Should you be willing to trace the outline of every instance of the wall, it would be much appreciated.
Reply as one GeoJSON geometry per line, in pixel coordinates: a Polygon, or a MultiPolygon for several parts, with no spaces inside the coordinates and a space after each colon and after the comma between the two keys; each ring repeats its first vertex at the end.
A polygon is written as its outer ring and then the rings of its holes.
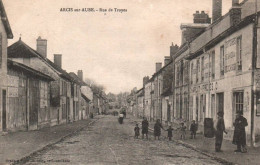
{"type": "Polygon", "coordinates": [[[251,24],[234,33],[227,37],[207,52],[194,59],[190,63],[190,68],[193,63],[193,67],[189,72],[194,73],[192,79],[193,83],[190,87],[190,99],[192,102],[190,107],[193,112],[193,116],[192,118],[196,120],[196,109],[198,109],[198,118],[201,123],[199,124],[203,124],[203,118],[206,117],[213,118],[216,122],[217,112],[220,108],[218,102],[219,93],[224,93],[224,118],[226,127],[230,132],[225,138],[231,139],[233,131],[233,123],[235,119],[235,113],[234,98],[235,92],[243,92],[243,107],[244,117],[247,118],[249,125],[245,128],[248,136],[248,140],[250,139],[251,115],[251,87],[252,83],[251,70],[252,57],[253,25],[251,24]],[[238,70],[237,61],[238,58],[237,53],[237,39],[242,36],[242,70],[240,71],[238,70]],[[221,48],[224,44],[224,76],[221,75],[221,67],[222,59],[220,53],[221,48]],[[215,51],[215,75],[213,78],[212,71],[212,52],[215,51]],[[196,65],[199,60],[200,63],[200,68],[198,72],[198,77],[199,81],[196,83],[196,74],[197,70],[196,65]],[[204,71],[205,81],[201,82],[201,72],[204,68],[204,71]],[[201,94],[206,101],[205,105],[201,100],[201,94]],[[202,57],[204,57],[204,67],[201,66],[202,62],[202,57]],[[198,98],[198,106],[196,103],[196,98],[198,98]]]}
{"type": "Polygon", "coordinates": [[[13,70],[8,70],[8,74],[7,79],[8,83],[7,92],[7,104],[8,106],[6,116],[7,114],[7,130],[9,131],[26,130],[27,128],[27,115],[26,111],[27,105],[26,106],[27,92],[27,77],[21,72],[13,70]]]}
{"type": "Polygon", "coordinates": [[[2,36],[2,61],[1,65],[2,65],[0,69],[0,132],[2,129],[2,90],[5,89],[6,91],[7,87],[7,46],[8,44],[7,37],[4,26],[3,27],[2,19],[0,22],[0,32],[2,36]]]}

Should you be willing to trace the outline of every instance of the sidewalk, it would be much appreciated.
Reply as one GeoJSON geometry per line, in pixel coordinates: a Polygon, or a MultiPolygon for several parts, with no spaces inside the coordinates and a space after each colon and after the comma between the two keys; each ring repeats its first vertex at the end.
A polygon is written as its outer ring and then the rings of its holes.
{"type": "Polygon", "coordinates": [[[24,132],[19,132],[9,133],[5,135],[0,136],[0,164],[6,163],[10,164],[14,162],[19,160],[24,159],[35,152],[40,150],[49,145],[54,144],[66,137],[72,135],[78,131],[89,125],[91,123],[99,119],[100,117],[101,116],[97,116],[93,119],[91,119],[81,120],[73,123],[60,125],[55,126],[41,129],[40,130],[24,132]]]}
{"type": "MultiPolygon", "coordinates": [[[[203,154],[211,157],[223,163],[230,164],[251,165],[259,165],[260,163],[260,147],[256,148],[252,147],[248,147],[248,152],[246,153],[235,153],[236,146],[232,144],[232,142],[228,140],[223,140],[222,147],[223,152],[215,152],[215,138],[205,138],[202,134],[198,134],[195,139],[190,139],[190,133],[187,129],[186,134],[186,139],[184,140],[180,140],[180,135],[177,130],[173,132],[173,141],[174,141],[185,146],[202,153],[203,154]]],[[[167,139],[167,132],[162,130],[162,138],[160,139],[167,139]]],[[[153,130],[155,122],[149,122],[149,126],[150,130],[153,130]]],[[[143,120],[139,119],[138,119],[130,115],[127,116],[133,117],[135,121],[140,122],[143,120]]],[[[175,130],[177,126],[178,125],[174,124],[176,125],[172,125],[175,130]]],[[[164,126],[164,130],[168,128],[168,126],[164,126]]]]}

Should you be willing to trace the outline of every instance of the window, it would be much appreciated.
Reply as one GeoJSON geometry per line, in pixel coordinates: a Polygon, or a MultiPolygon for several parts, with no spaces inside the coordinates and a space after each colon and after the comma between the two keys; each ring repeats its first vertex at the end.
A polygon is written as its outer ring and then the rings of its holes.
{"type": "Polygon", "coordinates": [[[224,45],[220,47],[220,75],[223,76],[224,76],[224,64],[225,60],[224,53],[224,45]]]}
{"type": "Polygon", "coordinates": [[[200,70],[200,59],[197,59],[197,67],[196,80],[197,84],[199,79],[198,77],[200,70]]]}
{"type": "Polygon", "coordinates": [[[0,33],[0,69],[2,66],[2,57],[3,59],[2,54],[2,33],[0,33]]]}
{"type": "Polygon", "coordinates": [[[184,99],[184,111],[186,114],[185,119],[189,121],[189,116],[190,116],[188,104],[188,98],[187,94],[185,94],[184,99]]]}
{"type": "Polygon", "coordinates": [[[180,83],[180,87],[183,83],[183,79],[184,69],[184,65],[183,61],[181,61],[180,66],[180,77],[179,79],[180,83]]]}
{"type": "Polygon", "coordinates": [[[211,71],[212,79],[215,79],[215,51],[216,50],[212,51],[211,56],[211,71]]]}
{"type": "Polygon", "coordinates": [[[242,70],[242,42],[241,44],[242,40],[242,37],[241,36],[237,38],[237,49],[236,47],[237,51],[237,70],[240,71],[242,70]]]}
{"type": "Polygon", "coordinates": [[[184,70],[184,84],[188,84],[189,80],[189,69],[188,71],[189,67],[188,61],[186,61],[184,67],[185,65],[184,70]]]}
{"type": "Polygon", "coordinates": [[[177,63],[176,76],[176,86],[179,86],[179,73],[180,75],[179,65],[177,63]]]}
{"type": "Polygon", "coordinates": [[[205,81],[204,80],[204,55],[201,60],[201,82],[205,81]]]}
{"type": "Polygon", "coordinates": [[[243,98],[244,94],[243,91],[238,91],[240,92],[234,92],[234,107],[235,113],[240,112],[244,113],[243,112],[243,98]]]}
{"type": "Polygon", "coordinates": [[[190,114],[189,119],[192,120],[193,120],[193,96],[189,97],[190,102],[189,100],[189,108],[190,106],[189,113],[190,111],[189,116],[190,114]]]}

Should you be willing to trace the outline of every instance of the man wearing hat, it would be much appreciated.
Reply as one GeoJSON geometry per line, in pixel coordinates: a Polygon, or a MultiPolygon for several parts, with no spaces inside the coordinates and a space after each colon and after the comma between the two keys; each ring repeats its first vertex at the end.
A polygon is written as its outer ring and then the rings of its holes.
{"type": "Polygon", "coordinates": [[[215,140],[215,151],[217,152],[221,152],[221,148],[223,139],[223,132],[227,134],[226,129],[225,131],[225,126],[223,117],[224,113],[221,111],[220,111],[216,114],[218,114],[218,118],[216,126],[215,137],[216,135],[215,140]]]}
{"type": "Polygon", "coordinates": [[[237,150],[236,148],[235,152],[246,152],[246,147],[245,149],[246,143],[246,135],[245,128],[248,124],[247,119],[243,117],[243,115],[242,111],[238,111],[236,114],[236,118],[234,123],[233,124],[235,128],[234,131],[233,140],[233,144],[237,145],[237,150]]]}

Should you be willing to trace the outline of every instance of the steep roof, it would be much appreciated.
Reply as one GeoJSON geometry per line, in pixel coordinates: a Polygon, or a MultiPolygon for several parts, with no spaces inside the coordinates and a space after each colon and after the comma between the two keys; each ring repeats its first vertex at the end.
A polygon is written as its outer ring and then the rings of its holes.
{"type": "Polygon", "coordinates": [[[7,38],[10,39],[14,38],[13,37],[13,34],[8,20],[7,16],[2,0],[0,0],[0,12],[2,20],[5,30],[7,34],[7,38]]]}
{"type": "Polygon", "coordinates": [[[71,76],[75,83],[76,83],[82,86],[87,86],[87,84],[78,77],[74,72],[70,72],[70,74],[69,72],[70,78],[71,76]]]}
{"type": "Polygon", "coordinates": [[[8,50],[8,58],[24,58],[39,57],[43,59],[43,58],[38,52],[34,50],[26,44],[20,39],[19,40],[10,46],[9,45],[7,52],[8,50]]]}
{"type": "Polygon", "coordinates": [[[39,53],[35,50],[33,49],[21,40],[21,37],[19,40],[10,46],[8,48],[8,58],[30,58],[35,57],[39,58],[47,63],[53,69],[59,72],[59,76],[70,81],[73,81],[73,78],[65,71],[57,65],[55,64],[47,58],[44,57],[39,53]]]}
{"type": "Polygon", "coordinates": [[[24,72],[25,72],[31,76],[34,76],[39,78],[42,79],[49,81],[53,81],[55,80],[51,77],[43,73],[38,71],[23,64],[13,61],[9,59],[8,60],[8,68],[12,68],[16,69],[21,70],[24,72]]]}

